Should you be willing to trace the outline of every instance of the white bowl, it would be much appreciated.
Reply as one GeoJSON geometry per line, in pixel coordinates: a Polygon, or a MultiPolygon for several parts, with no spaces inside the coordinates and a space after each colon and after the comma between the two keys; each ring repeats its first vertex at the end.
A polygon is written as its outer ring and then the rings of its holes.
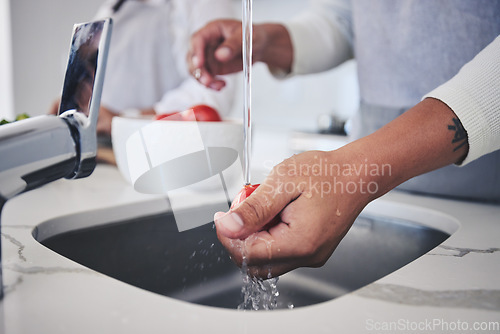
{"type": "Polygon", "coordinates": [[[111,137],[113,150],[118,168],[125,180],[131,184],[132,184],[128,164],[126,149],[126,142],[131,135],[143,127],[153,122],[153,119],[149,118],[130,118],[117,116],[112,118],[112,126],[111,137]]]}
{"type": "MultiPolygon", "coordinates": [[[[221,183],[220,178],[225,177],[225,183],[242,176],[241,161],[243,146],[243,130],[241,121],[230,120],[215,122],[164,121],[155,121],[151,119],[139,119],[120,117],[114,117],[112,123],[112,143],[117,165],[124,178],[133,185],[137,191],[145,193],[164,193],[187,186],[200,190],[209,190],[221,183]],[[213,182],[207,181],[214,178],[213,182]]],[[[238,180],[239,185],[243,182],[238,180]]]]}

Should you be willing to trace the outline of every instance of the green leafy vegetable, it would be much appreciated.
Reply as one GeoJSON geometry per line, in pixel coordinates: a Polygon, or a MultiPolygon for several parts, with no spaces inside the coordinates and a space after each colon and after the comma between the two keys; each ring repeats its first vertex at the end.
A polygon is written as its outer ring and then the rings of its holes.
{"type": "MultiPolygon", "coordinates": [[[[30,117],[28,114],[24,113],[17,115],[14,121],[12,121],[13,122],[26,119],[30,117]]],[[[0,121],[0,125],[4,125],[5,124],[11,123],[11,121],[6,120],[7,119],[3,119],[0,121]]]]}

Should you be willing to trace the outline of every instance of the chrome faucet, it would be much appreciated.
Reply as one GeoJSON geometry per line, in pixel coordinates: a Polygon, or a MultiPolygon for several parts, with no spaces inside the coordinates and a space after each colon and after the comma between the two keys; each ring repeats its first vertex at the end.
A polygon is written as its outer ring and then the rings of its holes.
{"type": "MultiPolygon", "coordinates": [[[[82,162],[78,161],[80,148],[79,138],[85,138],[93,134],[81,133],[77,122],[69,118],[60,116],[44,115],[0,126],[0,186],[0,195],[5,201],[20,193],[24,192],[60,178],[84,174],[89,175],[94,168],[90,158],[82,162]]],[[[90,156],[93,152],[87,152],[90,156]]]]}
{"type": "MultiPolygon", "coordinates": [[[[97,141],[96,128],[112,25],[111,19],[74,25],[69,56],[58,115],[43,115],[18,121],[0,126],[0,214],[6,201],[15,196],[61,178],[74,179],[89,176],[93,171],[96,165],[97,141]]],[[[3,295],[1,267],[1,237],[0,240],[0,302],[3,295]]]]}

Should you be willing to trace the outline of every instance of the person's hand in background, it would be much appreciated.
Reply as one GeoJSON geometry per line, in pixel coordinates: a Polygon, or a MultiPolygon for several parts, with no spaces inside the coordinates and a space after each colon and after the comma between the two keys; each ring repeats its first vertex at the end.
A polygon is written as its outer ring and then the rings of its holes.
{"type": "Polygon", "coordinates": [[[97,134],[110,136],[111,134],[111,126],[113,117],[118,116],[119,114],[105,107],[101,106],[99,112],[98,120],[96,130],[97,130],[97,134]]]}
{"type": "Polygon", "coordinates": [[[55,99],[57,100],[54,100],[49,109],[48,114],[55,115],[57,115],[59,111],[60,103],[60,99],[55,99]]]}
{"type": "MultiPolygon", "coordinates": [[[[220,75],[240,72],[243,66],[242,59],[242,22],[235,20],[216,20],[209,23],[192,35],[190,42],[190,47],[187,57],[188,68],[191,74],[201,83],[207,87],[217,90],[221,89],[226,85],[220,75]]],[[[264,62],[270,67],[279,69],[286,72],[290,71],[293,55],[293,50],[289,34],[285,27],[279,24],[261,24],[253,26],[253,35],[252,58],[253,62],[264,62]]]]}
{"type": "Polygon", "coordinates": [[[111,134],[112,121],[113,117],[117,116],[128,117],[133,117],[152,116],[156,115],[154,108],[144,109],[135,109],[127,110],[119,112],[113,111],[107,107],[101,106],[99,110],[99,113],[97,125],[97,133],[101,135],[110,136],[111,134]],[[130,114],[131,111],[133,111],[133,115],[130,114]]]}
{"type": "Polygon", "coordinates": [[[217,90],[222,89],[225,85],[225,81],[218,76],[237,72],[242,70],[242,42],[241,38],[242,30],[241,22],[236,20],[217,20],[209,23],[192,35],[190,42],[190,48],[188,52],[187,59],[188,67],[190,72],[199,82],[208,87],[217,90]]]}

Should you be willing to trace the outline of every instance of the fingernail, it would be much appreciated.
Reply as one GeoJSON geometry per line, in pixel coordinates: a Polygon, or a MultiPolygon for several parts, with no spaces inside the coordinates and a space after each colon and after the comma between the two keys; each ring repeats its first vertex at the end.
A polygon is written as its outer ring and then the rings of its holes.
{"type": "Polygon", "coordinates": [[[214,215],[214,221],[218,220],[220,218],[226,214],[225,212],[216,212],[214,215]]]}
{"type": "Polygon", "coordinates": [[[220,83],[216,82],[209,84],[209,88],[210,88],[217,91],[221,90],[223,87],[224,86],[220,83]]]}
{"type": "Polygon", "coordinates": [[[199,61],[199,60],[198,56],[194,56],[190,59],[192,60],[192,65],[193,63],[194,67],[198,67],[200,66],[199,61]]]}
{"type": "Polygon", "coordinates": [[[230,57],[231,53],[231,49],[228,47],[222,47],[216,50],[216,57],[220,59],[226,59],[230,57]]]}
{"type": "Polygon", "coordinates": [[[234,212],[230,212],[226,214],[219,215],[217,212],[214,218],[216,223],[217,224],[222,226],[226,229],[231,232],[238,232],[242,229],[244,225],[242,220],[240,216],[234,212]]]}
{"type": "Polygon", "coordinates": [[[208,86],[212,83],[210,83],[210,79],[206,76],[202,76],[198,79],[199,81],[199,82],[206,86],[208,86]]]}

